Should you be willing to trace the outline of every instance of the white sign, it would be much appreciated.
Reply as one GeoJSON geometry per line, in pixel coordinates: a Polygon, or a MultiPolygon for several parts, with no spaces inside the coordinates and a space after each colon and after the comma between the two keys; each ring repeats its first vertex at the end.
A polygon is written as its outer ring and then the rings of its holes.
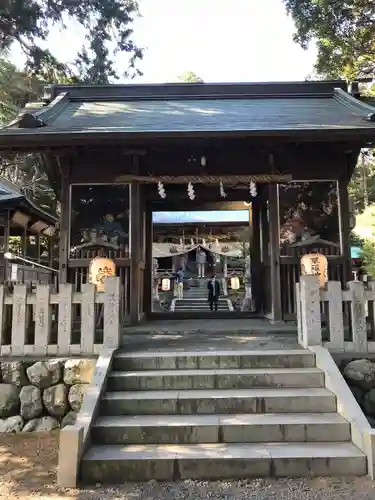
{"type": "Polygon", "coordinates": [[[16,264],[12,264],[11,267],[11,281],[17,281],[18,279],[18,265],[16,264]]]}

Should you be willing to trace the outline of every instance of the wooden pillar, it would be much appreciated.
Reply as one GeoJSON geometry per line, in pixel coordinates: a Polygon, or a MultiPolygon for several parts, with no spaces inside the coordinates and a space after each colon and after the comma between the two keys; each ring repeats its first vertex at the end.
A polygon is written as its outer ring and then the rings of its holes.
{"type": "Polygon", "coordinates": [[[270,275],[272,299],[272,313],[271,317],[274,321],[278,321],[282,320],[281,290],[280,275],[280,254],[279,231],[279,219],[278,196],[277,184],[269,184],[269,219],[270,255],[270,275]]]}
{"type": "Polygon", "coordinates": [[[261,291],[260,289],[262,285],[261,266],[260,230],[260,199],[254,199],[251,206],[252,214],[251,221],[252,223],[250,249],[251,261],[251,268],[252,290],[253,302],[255,307],[255,311],[258,312],[261,310],[261,291]]]}
{"type": "Polygon", "coordinates": [[[270,274],[269,263],[270,259],[269,250],[269,232],[268,209],[268,201],[265,196],[264,192],[261,204],[260,217],[260,244],[261,266],[261,282],[259,288],[259,293],[261,297],[261,309],[263,313],[267,313],[271,311],[271,291],[270,274]]]}
{"type": "Polygon", "coordinates": [[[131,258],[130,279],[130,323],[135,324],[139,322],[140,313],[139,308],[140,286],[140,258],[141,254],[140,207],[140,187],[138,181],[133,181],[130,186],[130,254],[131,258]]]}
{"type": "Polygon", "coordinates": [[[66,164],[62,172],[61,193],[61,202],[60,225],[59,255],[59,284],[66,284],[68,281],[68,268],[70,229],[70,214],[71,210],[70,187],[70,170],[66,164]]]}
{"type": "Polygon", "coordinates": [[[352,280],[350,247],[349,240],[350,240],[349,209],[348,183],[347,179],[342,179],[338,181],[338,191],[339,213],[339,220],[340,242],[341,254],[343,258],[343,279],[344,283],[348,282],[352,280]]]}
{"type": "Polygon", "coordinates": [[[144,287],[144,312],[147,317],[152,311],[152,294],[154,278],[153,275],[153,258],[152,254],[153,244],[153,237],[152,214],[152,209],[149,204],[146,208],[145,231],[145,264],[144,287]]]}

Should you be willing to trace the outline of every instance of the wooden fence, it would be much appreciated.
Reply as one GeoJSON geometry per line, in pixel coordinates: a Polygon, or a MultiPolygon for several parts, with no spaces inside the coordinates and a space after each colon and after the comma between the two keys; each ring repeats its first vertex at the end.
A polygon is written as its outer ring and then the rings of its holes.
{"type": "Polygon", "coordinates": [[[340,282],[329,281],[324,289],[319,289],[318,278],[314,276],[301,276],[300,282],[296,284],[297,314],[299,342],[306,347],[310,345],[323,345],[335,352],[366,352],[375,353],[375,317],[374,312],[375,290],[375,282],[364,283],[359,281],[351,281],[344,290],[340,282]]]}
{"type": "Polygon", "coordinates": [[[72,355],[97,355],[102,347],[116,348],[120,344],[120,281],[118,277],[106,278],[105,292],[97,293],[93,284],[82,284],[82,292],[74,292],[72,284],[60,285],[58,293],[53,293],[50,285],[37,285],[36,290],[31,292],[26,285],[15,285],[11,292],[5,285],[0,286],[0,355],[7,356],[34,355],[38,356],[51,355],[65,356],[72,355]]]}

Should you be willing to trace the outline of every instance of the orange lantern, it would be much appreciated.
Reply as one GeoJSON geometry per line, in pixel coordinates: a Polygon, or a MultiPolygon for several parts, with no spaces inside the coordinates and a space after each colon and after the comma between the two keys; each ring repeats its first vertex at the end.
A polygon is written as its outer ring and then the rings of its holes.
{"type": "Polygon", "coordinates": [[[162,283],[161,285],[162,291],[169,291],[170,289],[170,279],[168,278],[164,278],[162,279],[162,283]]]}
{"type": "Polygon", "coordinates": [[[114,261],[110,259],[102,257],[96,257],[91,260],[89,268],[90,274],[90,283],[96,284],[96,290],[99,292],[104,292],[105,289],[104,284],[107,277],[116,276],[116,267],[114,261]]]}
{"type": "Polygon", "coordinates": [[[240,287],[240,282],[238,277],[231,277],[230,281],[230,285],[232,290],[238,290],[240,287]]]}
{"type": "Polygon", "coordinates": [[[324,288],[325,284],[328,280],[328,262],[327,257],[323,255],[318,253],[307,254],[301,257],[301,275],[311,275],[318,276],[319,280],[319,287],[324,288]]]}

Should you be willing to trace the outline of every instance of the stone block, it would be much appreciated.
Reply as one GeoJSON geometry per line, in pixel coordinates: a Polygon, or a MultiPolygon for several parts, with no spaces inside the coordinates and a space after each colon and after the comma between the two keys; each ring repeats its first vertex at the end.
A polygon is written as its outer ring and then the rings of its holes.
{"type": "Polygon", "coordinates": [[[242,459],[233,458],[231,459],[206,459],[196,460],[182,459],[178,460],[179,468],[181,479],[204,480],[240,479],[255,477],[269,477],[271,474],[271,461],[270,457],[262,457],[264,458],[242,459]]]}

